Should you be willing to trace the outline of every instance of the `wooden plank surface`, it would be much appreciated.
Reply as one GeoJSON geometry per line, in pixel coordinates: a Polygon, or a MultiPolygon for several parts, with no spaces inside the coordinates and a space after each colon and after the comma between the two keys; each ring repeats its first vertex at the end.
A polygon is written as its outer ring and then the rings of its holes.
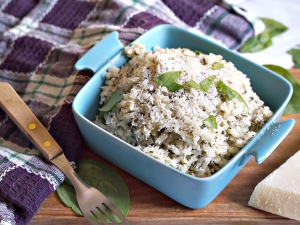
{"type": "MultiPolygon", "coordinates": [[[[200,224],[245,224],[249,225],[260,224],[283,224],[287,225],[292,224],[299,224],[299,221],[292,220],[249,207],[247,204],[255,185],[270,173],[277,168],[296,152],[300,149],[300,114],[293,115],[284,115],[281,120],[293,118],[297,121],[291,132],[277,148],[263,163],[259,165],[255,163],[253,157],[249,162],[221,193],[217,198],[212,201],[209,205],[201,209],[195,210],[187,208],[183,206],[123,171],[115,167],[125,181],[129,189],[131,198],[131,207],[128,218],[132,224],[143,225],[155,224],[160,225],[173,224],[171,225],[200,224]]],[[[84,224],[88,224],[84,218],[77,215],[69,208],[64,205],[59,198],[56,192],[53,192],[42,205],[30,224],[31,225],[70,224],[75,225],[84,224]]],[[[104,161],[97,155],[89,150],[85,150],[83,157],[104,161]]],[[[300,83],[300,69],[292,69],[291,72],[300,83]]]]}

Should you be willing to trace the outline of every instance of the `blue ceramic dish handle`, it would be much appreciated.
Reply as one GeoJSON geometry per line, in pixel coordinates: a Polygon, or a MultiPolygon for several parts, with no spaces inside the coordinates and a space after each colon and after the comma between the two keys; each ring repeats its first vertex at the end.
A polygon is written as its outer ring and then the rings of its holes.
{"type": "Polygon", "coordinates": [[[75,69],[78,70],[83,70],[87,69],[92,71],[94,73],[104,65],[114,56],[124,48],[124,45],[119,41],[118,36],[118,32],[114,31],[94,46],[77,61],[75,65],[75,69]]]}
{"type": "Polygon", "coordinates": [[[261,163],[270,155],[283,140],[287,135],[295,124],[295,120],[293,119],[288,119],[288,120],[272,124],[266,131],[266,132],[262,134],[258,133],[258,141],[247,153],[247,155],[253,155],[255,158],[256,163],[260,164],[261,163]]]}

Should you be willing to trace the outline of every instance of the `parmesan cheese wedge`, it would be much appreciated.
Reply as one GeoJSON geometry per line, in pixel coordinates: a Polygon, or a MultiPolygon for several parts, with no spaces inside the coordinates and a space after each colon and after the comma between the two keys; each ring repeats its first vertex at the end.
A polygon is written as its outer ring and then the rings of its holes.
{"type": "Polygon", "coordinates": [[[299,151],[291,157],[287,161],[261,181],[255,188],[252,194],[248,203],[249,206],[259,209],[288,218],[293,219],[300,221],[300,151],[299,151]]]}

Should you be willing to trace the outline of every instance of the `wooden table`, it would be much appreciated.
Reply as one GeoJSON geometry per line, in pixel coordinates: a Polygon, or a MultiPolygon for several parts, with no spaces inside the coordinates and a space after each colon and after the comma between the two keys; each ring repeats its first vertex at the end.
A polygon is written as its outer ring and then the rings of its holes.
{"type": "MultiPolygon", "coordinates": [[[[158,225],[165,224],[179,225],[204,224],[242,224],[246,225],[263,224],[283,224],[287,225],[292,224],[300,224],[300,222],[288,219],[249,207],[247,204],[254,187],[265,177],[300,149],[300,114],[282,116],[282,121],[292,117],[297,121],[291,132],[270,156],[260,165],[256,164],[252,158],[248,163],[220,194],[217,198],[212,201],[209,205],[201,209],[193,210],[185,207],[176,202],[144,183],[121,170],[116,168],[124,179],[129,189],[131,197],[131,208],[128,217],[129,221],[133,224],[139,225],[154,224],[158,225]]],[[[53,225],[70,224],[74,225],[83,224],[88,224],[84,218],[79,216],[61,202],[56,192],[53,192],[42,205],[29,225],[53,225]]],[[[82,157],[87,158],[91,158],[103,161],[100,157],[87,149],[82,157]]],[[[300,69],[292,69],[291,71],[300,83],[300,69]]]]}

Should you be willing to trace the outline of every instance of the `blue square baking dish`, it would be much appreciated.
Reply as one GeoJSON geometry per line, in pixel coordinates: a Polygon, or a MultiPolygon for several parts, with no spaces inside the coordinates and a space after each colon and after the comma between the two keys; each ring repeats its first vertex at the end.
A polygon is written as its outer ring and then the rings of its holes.
{"type": "Polygon", "coordinates": [[[119,67],[128,61],[123,51],[124,47],[118,38],[118,32],[113,32],[87,52],[75,65],[76,70],[90,70],[95,74],[80,91],[75,98],[72,106],[75,118],[80,130],[88,146],[98,154],[112,163],[161,192],[178,202],[190,208],[198,209],[204,207],[212,201],[236,175],[253,156],[258,164],[262,163],[276,148],[291,130],[294,124],[294,119],[278,122],[292,94],[292,87],[289,82],[275,73],[242,57],[238,54],[204,37],[183,29],[169,25],[160,25],[153,28],[139,37],[134,42],[145,45],[146,50],[152,50],[157,46],[164,48],[188,48],[192,50],[199,50],[205,53],[212,53],[222,55],[225,60],[230,61],[240,70],[249,77],[254,90],[263,101],[273,110],[274,114],[254,138],[229,161],[224,167],[214,174],[205,178],[198,178],[175,169],[146,154],[104,130],[94,123],[99,107],[101,87],[105,79],[105,74],[108,68],[115,66],[119,67]]]}

